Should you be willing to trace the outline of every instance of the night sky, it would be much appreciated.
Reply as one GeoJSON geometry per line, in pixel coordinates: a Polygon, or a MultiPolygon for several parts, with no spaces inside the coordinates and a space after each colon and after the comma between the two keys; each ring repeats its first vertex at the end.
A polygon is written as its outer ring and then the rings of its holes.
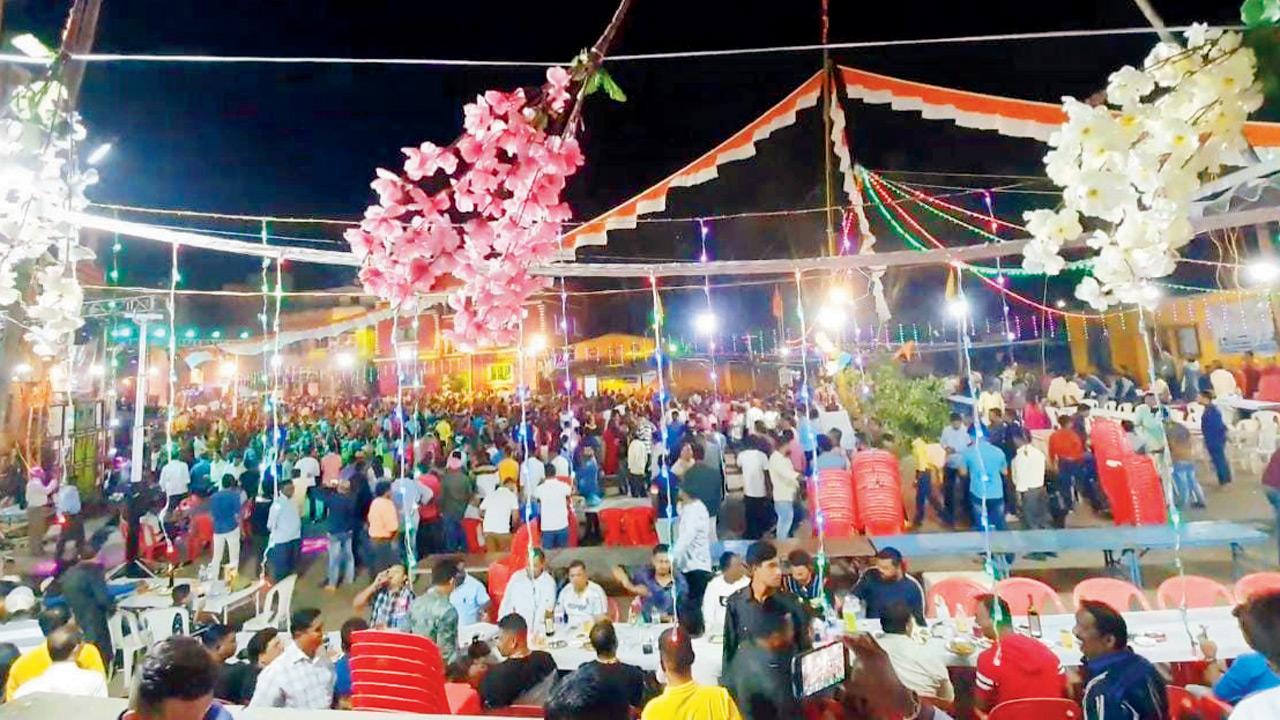
{"type": "MultiPolygon", "coordinates": [[[[93,138],[112,139],[116,146],[91,197],[98,202],[250,214],[358,217],[371,197],[368,185],[376,166],[401,162],[399,148],[429,140],[445,145],[460,131],[461,105],[486,89],[538,84],[541,68],[447,68],[319,65],[115,64],[92,64],[86,77],[81,106],[93,138]]],[[[567,60],[594,40],[613,12],[613,0],[550,3],[297,0],[196,2],[105,0],[95,50],[110,52],[567,60]]],[[[585,108],[587,165],[570,182],[569,196],[578,217],[586,219],[640,192],[754,119],[821,67],[819,52],[759,56],[622,62],[608,67],[630,98],[622,105],[594,96],[585,108]]],[[[1055,102],[1064,94],[1087,95],[1103,87],[1108,74],[1123,64],[1141,62],[1153,36],[861,49],[833,53],[836,62],[905,78],[977,91],[1055,102]]],[[[1135,5],[1124,0],[1092,2],[872,3],[831,0],[831,39],[836,42],[1145,25],[1135,5]]],[[[636,0],[613,51],[629,53],[817,43],[820,0],[784,2],[752,0],[636,0]]],[[[848,106],[856,158],[870,168],[1039,175],[1044,146],[856,103],[848,106]]],[[[821,118],[813,110],[760,146],[757,158],[724,168],[717,181],[671,194],[667,215],[677,216],[821,206],[821,118]]],[[[723,259],[817,255],[824,242],[818,215],[800,218],[731,220],[712,225],[712,254],[723,259]]],[[[611,235],[608,247],[579,254],[610,259],[694,257],[697,229],[693,223],[661,223],[611,235]]],[[[50,44],[56,39],[70,0],[6,0],[3,33],[34,32],[50,44]]],[[[183,251],[184,281],[189,287],[212,288],[247,278],[257,268],[253,260],[183,251]]],[[[141,241],[126,242],[123,282],[159,286],[166,278],[168,251],[141,241]]],[[[1238,2],[1155,2],[1168,24],[1237,22],[1238,2]]],[[[767,289],[716,293],[738,329],[769,322],[767,289]]],[[[636,328],[648,310],[645,303],[593,302],[587,330],[636,328]]],[[[295,268],[298,287],[330,287],[351,283],[353,274],[343,269],[295,268]]],[[[1054,198],[1000,194],[995,201],[1000,214],[1017,221],[1022,209],[1054,198]]],[[[906,291],[940,296],[942,271],[913,273],[906,291]]],[[[280,234],[339,239],[338,226],[274,227],[280,234]]],[[[208,303],[187,303],[180,321],[218,323],[208,303]]],[[[183,221],[189,226],[256,233],[253,224],[183,221]]],[[[928,302],[897,308],[906,321],[929,317],[928,302]]],[[[957,243],[977,240],[939,226],[940,238],[957,243]]],[[[886,250],[900,245],[881,223],[876,225],[886,250]]],[[[916,176],[910,180],[958,185],[958,178],[916,176]]],[[[1040,294],[1039,280],[1018,288],[1040,294]]],[[[575,282],[581,290],[606,286],[575,282]]]]}

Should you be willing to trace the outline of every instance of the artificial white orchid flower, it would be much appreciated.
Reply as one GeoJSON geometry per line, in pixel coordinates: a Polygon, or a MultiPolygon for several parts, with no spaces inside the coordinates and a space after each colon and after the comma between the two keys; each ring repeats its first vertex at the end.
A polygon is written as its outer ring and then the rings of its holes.
{"type": "Polygon", "coordinates": [[[1145,96],[1154,90],[1155,82],[1151,76],[1131,66],[1125,66],[1108,77],[1107,97],[1109,103],[1123,107],[1128,107],[1136,104],[1145,96]]]}

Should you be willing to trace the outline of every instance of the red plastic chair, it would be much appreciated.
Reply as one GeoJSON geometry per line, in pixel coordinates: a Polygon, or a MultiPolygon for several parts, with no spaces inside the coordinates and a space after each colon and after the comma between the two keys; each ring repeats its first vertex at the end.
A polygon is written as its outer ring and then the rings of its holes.
{"type": "Polygon", "coordinates": [[[436,645],[426,638],[412,634],[392,631],[364,630],[351,635],[352,709],[444,714],[479,714],[482,708],[478,693],[470,685],[445,682],[444,662],[436,645]]]}
{"type": "Polygon", "coordinates": [[[1043,582],[1028,577],[1010,577],[998,582],[995,587],[995,594],[1006,602],[1014,615],[1026,615],[1033,604],[1041,613],[1047,608],[1059,614],[1064,614],[1068,612],[1056,590],[1043,582]]]}
{"type": "Polygon", "coordinates": [[[598,514],[604,545],[615,547],[627,545],[627,537],[624,529],[625,509],[619,508],[602,509],[598,514]]]}
{"type": "Polygon", "coordinates": [[[461,522],[465,538],[466,545],[468,553],[484,553],[484,548],[479,539],[479,529],[481,525],[481,520],[474,518],[464,518],[461,522]]]}
{"type": "Polygon", "coordinates": [[[1136,602],[1139,610],[1151,610],[1150,604],[1141,590],[1129,582],[1112,578],[1089,578],[1078,583],[1073,591],[1073,604],[1076,609],[1080,608],[1083,601],[1096,601],[1104,603],[1121,613],[1134,609],[1132,605],[1136,602]]]}
{"type": "Polygon", "coordinates": [[[1259,380],[1259,387],[1255,394],[1255,399],[1264,401],[1273,402],[1280,401],[1280,375],[1270,374],[1263,374],[1259,380]]]}
{"type": "Polygon", "coordinates": [[[531,535],[534,547],[541,547],[540,522],[536,519],[531,522],[520,526],[514,534],[510,552],[506,559],[506,563],[512,571],[524,568],[527,564],[531,535]]]}
{"type": "Polygon", "coordinates": [[[634,507],[625,509],[626,515],[624,525],[630,544],[645,547],[650,547],[659,543],[659,539],[656,529],[656,513],[652,507],[634,507]]]}
{"type": "Polygon", "coordinates": [[[1233,710],[1233,706],[1211,695],[1206,695],[1197,699],[1197,709],[1201,720],[1228,720],[1229,717],[1233,710]]]}
{"type": "Polygon", "coordinates": [[[1173,685],[1168,685],[1166,689],[1169,709],[1169,720],[1200,720],[1196,698],[1186,688],[1173,685]]]}
{"type": "Polygon", "coordinates": [[[1259,572],[1246,575],[1236,582],[1233,595],[1237,601],[1243,603],[1255,596],[1269,594],[1275,592],[1280,592],[1280,573],[1274,572],[1259,572]]]}
{"type": "Polygon", "coordinates": [[[990,594],[988,589],[967,578],[954,577],[944,579],[932,585],[927,594],[925,611],[928,617],[934,617],[934,610],[938,598],[942,599],[949,612],[953,612],[958,604],[964,611],[968,617],[976,617],[979,597],[990,594]]]}
{"type": "Polygon", "coordinates": [[[1024,699],[1007,701],[999,704],[987,715],[987,720],[1081,720],[1084,716],[1080,706],[1072,699],[1024,699]]]}
{"type": "Polygon", "coordinates": [[[163,534],[155,531],[147,525],[142,524],[138,548],[139,557],[147,560],[174,563],[178,562],[180,555],[177,545],[181,538],[171,537],[171,541],[167,542],[163,534]]]}
{"type": "Polygon", "coordinates": [[[1187,608],[1204,608],[1222,605],[1235,605],[1235,599],[1227,588],[1212,579],[1194,575],[1179,576],[1172,577],[1161,583],[1156,592],[1156,604],[1159,609],[1177,609],[1182,607],[1184,601],[1187,608]]]}
{"type": "Polygon", "coordinates": [[[489,565],[487,575],[487,587],[491,600],[489,605],[488,612],[490,622],[496,622],[496,614],[499,608],[512,572],[511,568],[503,562],[494,562],[489,565]]]}
{"type": "Polygon", "coordinates": [[[212,518],[210,514],[205,513],[192,516],[189,533],[187,537],[187,562],[194,563],[199,559],[206,548],[212,546],[214,532],[212,518]]]}

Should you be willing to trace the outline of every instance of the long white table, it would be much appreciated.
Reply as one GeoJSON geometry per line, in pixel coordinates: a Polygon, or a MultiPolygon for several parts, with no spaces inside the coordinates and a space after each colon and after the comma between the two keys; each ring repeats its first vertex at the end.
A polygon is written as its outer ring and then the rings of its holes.
{"type": "MultiPolygon", "coordinates": [[[[1232,614],[1232,607],[1219,607],[1187,610],[1185,624],[1180,610],[1133,611],[1124,614],[1131,637],[1130,644],[1137,653],[1156,663],[1167,663],[1200,660],[1201,656],[1193,641],[1199,636],[1202,626],[1218,646],[1218,658],[1231,659],[1250,651],[1232,614]],[[1152,634],[1160,634],[1164,639],[1156,639],[1152,634]]],[[[640,627],[621,623],[615,625],[619,640],[618,659],[653,672],[658,668],[657,653],[643,653],[643,645],[647,639],[656,646],[657,636],[670,625],[651,625],[640,627]]],[[[1079,666],[1083,660],[1079,646],[1072,636],[1069,646],[1062,644],[1063,631],[1069,634],[1075,623],[1074,614],[1042,615],[1042,642],[1054,652],[1065,666],[1079,666]]],[[[694,639],[695,662],[693,672],[699,682],[717,685],[721,674],[722,644],[705,638],[694,639]]],[[[595,657],[582,638],[575,639],[565,634],[556,635],[557,640],[568,640],[568,646],[546,648],[562,671],[571,671],[595,657]]],[[[948,649],[948,640],[930,636],[923,644],[951,667],[970,667],[976,665],[978,652],[965,656],[956,655],[948,649]]],[[[858,631],[881,635],[879,620],[860,620],[858,631]]],[[[1026,628],[1026,617],[1015,618],[1015,627],[1026,628]]]]}

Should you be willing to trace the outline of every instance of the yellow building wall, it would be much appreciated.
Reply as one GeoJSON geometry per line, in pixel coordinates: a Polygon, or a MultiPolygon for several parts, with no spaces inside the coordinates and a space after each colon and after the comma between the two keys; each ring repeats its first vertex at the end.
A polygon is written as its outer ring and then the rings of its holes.
{"type": "MultiPolygon", "coordinates": [[[[1180,331],[1194,330],[1200,363],[1205,367],[1219,361],[1228,369],[1241,366],[1244,354],[1222,352],[1215,342],[1213,326],[1242,322],[1240,312],[1266,312],[1264,307],[1249,307],[1250,302],[1268,303],[1275,323],[1276,303],[1274,298],[1260,298],[1258,293],[1247,291],[1219,291],[1192,296],[1168,298],[1147,315],[1146,322],[1159,346],[1178,356],[1180,348],[1178,340],[1180,331]]],[[[1112,366],[1146,382],[1148,365],[1145,347],[1138,329],[1137,311],[1128,311],[1121,314],[1110,315],[1102,319],[1071,317],[1066,320],[1073,366],[1078,371],[1099,371],[1089,350],[1089,344],[1107,342],[1112,366]]],[[[1262,364],[1275,355],[1257,352],[1257,359],[1262,364]]]]}

